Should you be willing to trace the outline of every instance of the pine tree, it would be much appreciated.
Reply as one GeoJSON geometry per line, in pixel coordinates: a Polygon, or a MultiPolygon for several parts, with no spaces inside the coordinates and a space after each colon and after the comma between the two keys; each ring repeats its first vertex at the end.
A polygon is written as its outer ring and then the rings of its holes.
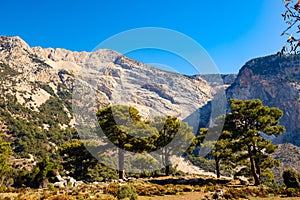
{"type": "Polygon", "coordinates": [[[270,108],[266,106],[263,106],[261,100],[235,100],[231,99],[231,112],[226,117],[224,129],[232,134],[232,139],[235,140],[235,153],[237,154],[241,161],[248,159],[250,163],[250,169],[256,185],[261,183],[260,179],[262,174],[267,170],[277,164],[279,163],[273,159],[270,154],[274,152],[277,147],[270,141],[262,137],[262,133],[269,135],[273,135],[277,136],[285,131],[284,127],[279,125],[279,120],[282,116],[282,111],[277,108],[270,108]]]}
{"type": "Polygon", "coordinates": [[[173,155],[180,155],[184,153],[188,148],[194,138],[192,127],[188,126],[188,124],[177,119],[177,117],[167,116],[169,117],[156,117],[153,122],[152,126],[156,127],[158,131],[158,136],[154,142],[155,148],[159,150],[162,158],[162,162],[165,167],[165,174],[168,175],[170,174],[170,165],[171,167],[170,157],[173,155]],[[170,145],[171,141],[173,143],[170,145]]]}
{"type": "Polygon", "coordinates": [[[221,163],[224,163],[226,166],[231,168],[232,165],[234,165],[235,155],[233,154],[234,142],[232,140],[230,132],[226,131],[222,131],[220,136],[218,140],[217,141],[212,143],[211,155],[214,157],[216,170],[217,178],[220,178],[221,175],[220,168],[221,163]]]}
{"type": "Polygon", "coordinates": [[[139,114],[138,110],[132,107],[125,106],[119,105],[111,106],[101,109],[97,112],[97,116],[99,124],[103,132],[107,137],[109,141],[108,145],[112,143],[114,145],[118,147],[118,155],[119,177],[121,179],[125,179],[124,162],[125,151],[137,152],[139,153],[143,152],[148,151],[153,148],[153,142],[156,136],[155,132],[156,130],[148,125],[148,122],[144,122],[139,114]]]}
{"type": "Polygon", "coordinates": [[[198,147],[202,146],[204,140],[208,131],[208,129],[206,128],[200,128],[198,135],[195,137],[193,139],[189,147],[186,151],[185,153],[188,154],[193,154],[193,153],[197,154],[200,152],[195,152],[195,151],[198,147]]]}
{"type": "Polygon", "coordinates": [[[73,141],[64,143],[61,147],[60,145],[59,152],[61,156],[62,156],[64,169],[70,172],[71,174],[75,179],[86,180],[86,178],[85,177],[89,167],[94,166],[96,165],[98,161],[89,153],[85,146],[83,142],[79,140],[75,140],[73,141]]]}
{"type": "Polygon", "coordinates": [[[65,170],[69,171],[71,176],[78,180],[91,181],[101,181],[106,178],[113,179],[117,178],[117,174],[111,169],[105,166],[96,159],[87,149],[91,150],[93,147],[93,152],[99,152],[103,149],[97,145],[97,143],[90,141],[75,140],[71,142],[67,142],[60,146],[59,151],[60,155],[61,155],[63,160],[62,164],[65,170]]]}
{"type": "MultiPolygon", "coordinates": [[[[202,150],[200,151],[208,153],[214,158],[215,164],[215,169],[217,176],[217,178],[220,178],[221,174],[220,170],[221,166],[221,163],[225,164],[226,166],[231,168],[234,163],[235,156],[233,153],[233,149],[234,143],[231,137],[231,133],[227,131],[222,131],[222,128],[220,131],[220,126],[221,126],[224,120],[224,116],[222,116],[215,121],[215,126],[212,127],[208,129],[209,128],[201,128],[199,134],[194,141],[192,146],[196,147],[199,146],[202,150]]],[[[199,153],[202,154],[204,153],[199,153]]]]}

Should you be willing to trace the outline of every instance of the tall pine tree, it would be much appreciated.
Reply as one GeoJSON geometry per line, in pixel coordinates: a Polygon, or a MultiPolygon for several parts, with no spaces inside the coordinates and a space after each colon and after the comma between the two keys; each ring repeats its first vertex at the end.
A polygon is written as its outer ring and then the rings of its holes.
{"type": "Polygon", "coordinates": [[[132,107],[120,105],[114,105],[116,106],[111,106],[101,109],[97,112],[97,116],[99,124],[103,132],[107,137],[110,143],[118,147],[118,162],[119,178],[124,180],[125,176],[124,166],[125,158],[125,152],[128,151],[141,153],[149,150],[153,148],[153,142],[156,136],[156,129],[149,127],[148,122],[143,121],[139,114],[138,110],[132,107]]]}
{"type": "Polygon", "coordinates": [[[230,132],[235,143],[235,151],[240,158],[249,160],[251,173],[254,179],[255,185],[260,185],[261,181],[259,178],[277,163],[271,156],[270,154],[276,150],[276,146],[272,144],[273,143],[262,136],[262,133],[269,135],[273,135],[277,136],[285,131],[285,127],[278,125],[283,113],[279,108],[270,108],[266,106],[263,106],[261,100],[238,100],[230,99],[231,107],[231,112],[226,117],[224,129],[230,132]]]}

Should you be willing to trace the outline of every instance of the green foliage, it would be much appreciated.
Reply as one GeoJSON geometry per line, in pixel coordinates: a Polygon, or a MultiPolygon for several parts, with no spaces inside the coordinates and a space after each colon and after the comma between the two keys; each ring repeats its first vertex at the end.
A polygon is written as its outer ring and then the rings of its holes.
{"type": "MultiPolygon", "coordinates": [[[[113,179],[117,178],[115,171],[109,168],[98,162],[98,160],[92,156],[88,150],[83,142],[79,140],[73,140],[75,141],[65,143],[59,148],[59,152],[63,160],[62,164],[65,170],[69,171],[71,176],[78,180],[82,180],[90,182],[97,181],[102,181],[106,178],[109,179],[113,179]]],[[[95,145],[90,143],[88,145],[95,145]]],[[[94,147],[97,148],[97,146],[94,147]]]]}
{"type": "Polygon", "coordinates": [[[289,197],[299,197],[300,196],[300,192],[299,189],[293,188],[287,188],[286,191],[286,196],[289,197]]]}
{"type": "Polygon", "coordinates": [[[233,168],[235,157],[233,150],[233,144],[230,132],[226,131],[220,131],[220,127],[221,127],[224,120],[224,116],[222,116],[214,122],[215,126],[209,129],[205,128],[201,128],[197,137],[194,139],[189,151],[190,152],[194,150],[198,145],[200,148],[200,152],[195,152],[196,156],[191,155],[189,157],[194,164],[201,167],[201,168],[212,172],[216,171],[218,179],[221,175],[221,170],[227,174],[225,175],[232,175],[227,172],[233,168]],[[203,158],[197,156],[202,151],[207,151],[207,149],[210,150],[208,157],[214,157],[214,165],[211,160],[203,158]],[[203,141],[205,137],[205,142],[203,141]]]}
{"type": "MultiPolygon", "coordinates": [[[[69,127],[63,128],[59,125],[68,125],[70,121],[68,114],[65,110],[64,103],[57,96],[53,96],[44,103],[40,108],[40,112],[35,111],[19,103],[14,95],[10,94],[5,94],[5,96],[0,96],[0,112],[1,120],[9,127],[7,132],[13,139],[11,142],[15,153],[15,157],[27,157],[29,153],[38,158],[38,160],[43,158],[47,155],[52,157],[56,156],[56,149],[55,145],[60,145],[67,141],[69,141],[73,138],[78,137],[77,133],[74,128],[69,127]],[[55,143],[51,145],[49,142],[55,143]]],[[[33,85],[41,87],[51,94],[54,92],[50,86],[38,82],[33,85]]]]}
{"type": "Polygon", "coordinates": [[[193,165],[197,166],[206,171],[213,172],[215,171],[215,164],[214,160],[201,157],[193,154],[189,154],[187,157],[187,161],[188,160],[193,163],[193,165]]]}
{"type": "Polygon", "coordinates": [[[221,169],[223,166],[229,169],[230,167],[230,169],[234,167],[235,158],[235,154],[233,152],[234,147],[234,143],[232,138],[232,134],[228,131],[224,130],[220,130],[220,128],[223,125],[225,116],[221,116],[214,122],[215,126],[214,126],[208,130],[209,129],[200,130],[200,134],[198,135],[204,135],[203,138],[206,137],[206,141],[204,143],[200,143],[201,148],[205,148],[210,149],[210,155],[214,158],[215,162],[215,168],[218,179],[221,175],[221,169]],[[221,168],[221,165],[221,164],[223,165],[221,168]]]}
{"type": "Polygon", "coordinates": [[[189,147],[186,151],[185,153],[187,154],[191,154],[193,153],[197,154],[200,152],[195,152],[196,148],[199,147],[200,147],[204,140],[208,130],[207,128],[201,128],[198,135],[195,137],[193,139],[189,147]]]}
{"type": "Polygon", "coordinates": [[[140,153],[151,149],[153,139],[146,136],[151,136],[155,130],[146,123],[142,121],[141,117],[136,109],[132,107],[118,105],[116,106],[110,106],[106,108],[100,109],[97,113],[98,121],[101,128],[108,139],[107,143],[112,143],[118,147],[119,173],[119,177],[120,179],[124,178],[124,150],[129,151],[138,152],[140,153]]]}
{"type": "Polygon", "coordinates": [[[158,148],[164,147],[168,144],[174,139],[176,135],[179,131],[180,125],[181,125],[179,120],[175,117],[168,116],[167,118],[163,117],[157,117],[154,119],[153,126],[156,127],[159,132],[159,136],[156,142],[155,146],[158,148]]]}
{"type": "Polygon", "coordinates": [[[224,130],[228,131],[231,135],[233,146],[232,145],[233,152],[237,155],[236,160],[245,165],[249,161],[252,176],[254,179],[256,185],[260,185],[260,177],[265,170],[269,169],[278,164],[278,162],[273,159],[270,154],[275,152],[277,147],[270,141],[262,137],[261,132],[262,132],[268,135],[278,135],[285,131],[284,126],[278,126],[279,120],[282,116],[282,111],[277,108],[270,108],[266,106],[263,106],[261,100],[235,100],[231,99],[231,112],[226,117],[224,130]]]}
{"type": "Polygon", "coordinates": [[[60,83],[58,83],[57,90],[57,94],[64,103],[65,105],[68,109],[68,110],[72,110],[72,94],[70,90],[71,89],[69,89],[64,85],[60,83]]]}
{"type": "Polygon", "coordinates": [[[47,84],[40,84],[38,83],[43,90],[44,90],[53,96],[55,95],[54,91],[53,91],[52,87],[51,87],[47,84]]]}
{"type": "Polygon", "coordinates": [[[51,125],[58,124],[69,124],[70,120],[66,111],[65,110],[63,102],[57,97],[53,97],[51,96],[48,100],[39,107],[40,112],[41,112],[43,123],[51,125]]]}
{"type": "Polygon", "coordinates": [[[105,135],[108,137],[109,141],[121,148],[125,150],[130,150],[133,145],[129,143],[131,143],[134,137],[127,132],[127,128],[130,126],[134,126],[137,123],[141,122],[141,118],[138,113],[136,109],[132,107],[122,106],[116,105],[118,106],[104,108],[99,110],[97,113],[99,124],[105,135]]]}
{"type": "MultiPolygon", "coordinates": [[[[194,137],[191,126],[190,128],[187,123],[180,122],[176,117],[156,117],[153,122],[149,121],[143,121],[137,110],[135,108],[121,105],[116,105],[101,109],[97,113],[98,121],[101,128],[107,139],[108,147],[112,143],[119,148],[118,153],[119,168],[120,172],[119,177],[122,178],[124,177],[123,173],[125,165],[124,161],[125,151],[129,151],[133,152],[142,153],[154,151],[161,155],[163,163],[166,167],[166,174],[169,174],[170,170],[170,155],[182,155],[194,137]],[[176,143],[172,145],[168,145],[171,141],[176,143]]],[[[148,170],[150,160],[143,160],[142,158],[139,160],[133,160],[132,164],[138,166],[145,165],[147,162],[147,168],[148,170]]]]}
{"type": "Polygon", "coordinates": [[[49,142],[47,136],[46,131],[42,129],[38,126],[39,123],[34,120],[28,120],[18,117],[13,117],[9,115],[8,115],[6,119],[6,122],[9,128],[8,133],[14,137],[15,137],[14,142],[13,140],[12,145],[14,148],[14,152],[17,153],[17,156],[26,157],[29,153],[38,157],[38,158],[42,158],[46,156],[51,149],[53,149],[53,147],[49,145],[49,142]]]}
{"type": "Polygon", "coordinates": [[[196,145],[197,141],[194,138],[193,130],[191,126],[190,128],[186,122],[182,122],[175,117],[167,116],[169,117],[156,117],[150,125],[156,128],[158,133],[157,137],[154,141],[154,147],[157,152],[160,152],[162,159],[163,163],[166,167],[165,173],[168,175],[170,174],[170,156],[175,155],[180,155],[186,152],[191,150],[190,144],[194,142],[196,145]],[[173,145],[168,145],[171,141],[173,145]]]}
{"type": "Polygon", "coordinates": [[[263,184],[270,186],[274,184],[276,180],[275,179],[273,172],[269,169],[265,169],[261,174],[260,178],[263,184]]]}
{"type": "Polygon", "coordinates": [[[82,141],[78,140],[74,140],[76,141],[64,143],[59,149],[59,152],[61,156],[62,156],[64,169],[70,172],[70,175],[76,179],[85,180],[86,180],[86,174],[88,170],[89,167],[94,166],[97,164],[97,160],[88,152],[82,141]]]}
{"type": "Polygon", "coordinates": [[[65,142],[69,142],[73,139],[78,139],[78,137],[79,137],[76,129],[75,128],[71,128],[69,127],[65,129],[60,129],[62,128],[56,125],[52,125],[47,132],[47,136],[51,142],[55,143],[58,147],[59,146],[65,143],[65,142]]]}
{"type": "Polygon", "coordinates": [[[131,165],[132,163],[132,168],[143,169],[144,172],[145,170],[145,173],[141,174],[143,176],[150,176],[153,174],[151,173],[147,173],[147,172],[151,172],[155,170],[155,166],[157,166],[158,165],[157,160],[156,161],[153,157],[140,154],[138,154],[132,158],[131,165]]]}
{"type": "MultiPolygon", "coordinates": [[[[277,146],[273,145],[271,141],[266,140],[261,133],[269,135],[278,135],[285,131],[285,127],[277,125],[282,115],[282,111],[277,108],[270,108],[266,106],[263,106],[261,100],[235,100],[231,99],[231,112],[225,116],[220,117],[214,121],[214,126],[209,129],[200,129],[199,135],[193,143],[190,152],[197,146],[206,149],[211,149],[210,155],[215,159],[215,168],[219,178],[221,174],[221,169],[228,171],[238,166],[242,167],[240,171],[234,176],[252,176],[257,186],[262,182],[270,184],[274,182],[274,176],[270,170],[274,166],[279,165],[279,161],[275,160],[270,155],[276,151],[277,146]],[[225,118],[225,122],[223,130],[219,130],[225,118]],[[219,136],[217,141],[215,141],[217,136],[219,136]],[[203,143],[204,137],[205,139],[205,143],[203,143]]],[[[193,162],[196,163],[197,159],[193,158],[193,162]]]]}
{"type": "Polygon", "coordinates": [[[300,174],[295,171],[295,170],[288,169],[284,171],[282,175],[283,176],[284,184],[285,184],[287,188],[299,188],[300,190],[300,174]]]}
{"type": "Polygon", "coordinates": [[[55,173],[58,167],[53,161],[50,161],[48,157],[45,157],[41,162],[37,163],[37,164],[29,174],[28,178],[30,179],[30,184],[37,185],[35,186],[40,186],[44,180],[45,181],[46,179],[50,179],[50,181],[53,181],[55,177],[55,173]]]}
{"type": "Polygon", "coordinates": [[[9,156],[12,154],[12,149],[11,151],[10,143],[3,141],[1,132],[0,134],[0,178],[1,176],[0,182],[0,186],[4,186],[3,185],[7,186],[7,182],[8,183],[10,178],[10,174],[11,166],[8,161],[9,156]]]}
{"type": "Polygon", "coordinates": [[[16,186],[20,186],[24,185],[30,187],[36,188],[41,187],[47,187],[49,182],[50,181],[54,182],[57,169],[58,171],[59,166],[47,157],[45,157],[42,161],[38,162],[30,172],[24,171],[19,171],[19,172],[16,179],[17,179],[15,184],[16,186]]]}
{"type": "MultiPolygon", "coordinates": [[[[198,192],[203,191],[203,188],[202,188],[197,185],[185,185],[165,184],[167,185],[151,184],[147,183],[147,184],[140,183],[136,183],[133,185],[124,185],[123,187],[127,188],[123,190],[127,191],[123,193],[125,193],[131,190],[128,188],[132,188],[138,195],[143,196],[156,196],[173,195],[178,194],[182,192],[198,192]]],[[[114,196],[118,196],[121,186],[117,184],[112,183],[107,186],[103,188],[103,193],[106,194],[110,194],[114,196]]]]}
{"type": "Polygon", "coordinates": [[[136,190],[134,186],[128,186],[127,185],[120,187],[118,190],[118,199],[122,199],[129,198],[131,200],[137,200],[138,196],[136,190]]]}
{"type": "Polygon", "coordinates": [[[11,156],[12,152],[12,151],[10,147],[10,143],[3,141],[1,132],[0,134],[0,174],[2,174],[10,170],[10,164],[8,162],[8,158],[10,154],[11,156]]]}
{"type": "Polygon", "coordinates": [[[18,72],[13,69],[8,65],[3,63],[0,63],[0,80],[8,77],[9,76],[15,76],[19,74],[19,72],[18,72]]]}

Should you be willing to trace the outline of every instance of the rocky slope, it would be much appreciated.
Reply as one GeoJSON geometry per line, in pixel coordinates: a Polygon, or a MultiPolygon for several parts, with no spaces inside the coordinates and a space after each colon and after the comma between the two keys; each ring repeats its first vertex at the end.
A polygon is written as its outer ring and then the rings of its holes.
{"type": "Polygon", "coordinates": [[[254,59],[246,63],[241,69],[235,82],[227,89],[227,98],[246,99],[254,99],[258,98],[262,100],[264,105],[280,108],[284,113],[280,123],[286,127],[287,133],[276,139],[277,143],[289,142],[296,145],[300,146],[300,122],[299,124],[300,116],[299,112],[300,110],[300,73],[299,69],[300,63],[300,55],[296,56],[288,55],[281,58],[275,55],[267,56],[268,57],[254,59]]]}
{"type": "MultiPolygon", "coordinates": [[[[102,49],[92,53],[86,52],[74,52],[63,49],[58,49],[35,47],[30,47],[19,37],[4,37],[0,38],[0,130],[8,140],[12,141],[15,152],[20,153],[20,157],[31,155],[42,157],[46,154],[55,152],[60,144],[77,136],[76,131],[73,127],[75,123],[74,114],[72,108],[72,94],[76,81],[82,80],[95,91],[95,97],[91,97],[87,93],[86,100],[94,102],[95,107],[92,113],[99,107],[103,107],[112,104],[124,104],[136,107],[144,118],[151,118],[157,115],[174,115],[189,122],[194,128],[195,133],[201,127],[209,125],[211,115],[224,114],[219,112],[211,113],[212,110],[219,111],[223,109],[223,98],[215,98],[225,95],[224,90],[226,89],[227,98],[246,99],[260,98],[265,105],[282,109],[284,113],[281,123],[286,127],[287,133],[276,139],[277,143],[289,142],[300,146],[299,128],[299,107],[300,75],[299,70],[300,56],[286,56],[281,58],[275,55],[249,61],[240,71],[238,75],[203,75],[187,76],[160,70],[130,59],[114,51],[102,49]]],[[[282,146],[275,157],[281,159],[284,164],[277,170],[277,174],[281,173],[283,168],[290,166],[296,166],[292,160],[291,165],[284,155],[284,151],[288,146],[282,146]]]]}
{"type": "MultiPolygon", "coordinates": [[[[132,60],[110,50],[99,50],[93,53],[81,52],[73,52],[63,49],[57,49],[36,47],[31,48],[23,41],[17,37],[1,37],[0,42],[1,47],[0,61],[19,73],[14,78],[16,85],[11,88],[16,90],[16,94],[18,98],[18,102],[23,103],[24,99],[18,94],[22,91],[29,91],[32,83],[39,82],[49,84],[56,94],[57,90],[55,87],[59,82],[71,88],[71,84],[67,81],[79,73],[89,73],[88,69],[92,69],[97,73],[97,87],[103,95],[103,104],[115,101],[118,97],[114,94],[116,92],[116,84],[122,84],[126,83],[126,89],[132,93],[131,98],[124,100],[134,104],[142,110],[151,108],[160,112],[161,114],[166,113],[174,115],[180,115],[178,110],[189,111],[181,116],[182,119],[195,109],[200,107],[210,100],[214,92],[205,80],[188,78],[179,74],[162,71],[132,60]]],[[[31,106],[38,107],[52,95],[40,89],[35,94],[37,98],[33,98],[35,102],[31,106]]],[[[3,82],[3,86],[10,83],[3,82]]],[[[96,78],[91,74],[91,78],[96,78]]]]}
{"type": "MultiPolygon", "coordinates": [[[[196,133],[199,127],[199,119],[201,119],[200,126],[208,126],[212,108],[211,99],[227,88],[227,98],[248,99],[260,98],[265,105],[281,108],[285,112],[280,124],[286,125],[287,133],[275,141],[280,143],[287,141],[300,146],[299,127],[299,105],[300,75],[299,70],[300,56],[286,56],[281,58],[275,55],[249,61],[240,71],[238,75],[203,75],[187,76],[160,70],[130,59],[114,51],[102,49],[92,53],[86,52],[73,52],[63,49],[57,49],[36,47],[30,48],[20,37],[9,37],[1,36],[0,42],[0,131],[5,133],[6,137],[10,138],[19,137],[12,126],[18,127],[19,121],[31,120],[46,133],[51,131],[51,127],[58,126],[61,131],[68,127],[72,127],[75,123],[72,111],[72,92],[74,81],[83,77],[87,83],[97,91],[95,100],[100,107],[112,104],[125,104],[135,106],[144,118],[150,118],[156,115],[175,115],[193,125],[196,133]],[[17,119],[18,123],[12,121],[17,119]]],[[[51,145],[47,144],[47,148],[51,149],[51,145]]]]}
{"type": "MultiPolygon", "coordinates": [[[[96,108],[106,106],[110,104],[124,104],[136,107],[144,118],[150,118],[157,115],[170,115],[177,116],[181,119],[187,119],[197,132],[199,115],[198,109],[207,104],[212,98],[215,91],[205,80],[200,77],[196,79],[178,74],[160,70],[130,59],[114,51],[102,49],[92,53],[84,52],[73,52],[63,49],[57,49],[36,47],[30,48],[20,37],[10,37],[0,36],[0,131],[4,133],[7,138],[16,139],[15,148],[20,148],[19,152],[31,148],[34,152],[34,146],[27,145],[36,137],[36,133],[40,134],[41,141],[49,140],[43,145],[47,151],[51,151],[59,140],[58,132],[71,129],[75,122],[72,111],[72,93],[74,81],[83,78],[96,92],[96,108]]],[[[70,134],[69,132],[61,135],[70,134]]],[[[40,145],[37,141],[36,146],[40,145]]]]}
{"type": "Polygon", "coordinates": [[[219,91],[217,90],[222,90],[226,89],[233,84],[237,76],[236,74],[200,74],[192,76],[194,79],[198,79],[198,78],[206,80],[211,87],[215,89],[213,90],[219,91]]]}

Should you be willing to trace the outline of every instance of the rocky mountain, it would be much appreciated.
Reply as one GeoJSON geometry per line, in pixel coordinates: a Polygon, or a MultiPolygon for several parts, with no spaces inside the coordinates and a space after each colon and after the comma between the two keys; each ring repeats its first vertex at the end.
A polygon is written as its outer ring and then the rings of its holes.
{"type": "Polygon", "coordinates": [[[283,112],[283,116],[280,123],[286,127],[286,133],[274,141],[280,143],[289,142],[298,146],[300,145],[300,122],[299,124],[300,116],[299,112],[300,110],[300,67],[300,56],[288,55],[281,57],[274,55],[265,57],[254,59],[246,63],[241,69],[235,81],[227,90],[227,97],[245,100],[246,99],[255,99],[257,98],[262,100],[263,104],[272,107],[279,107],[283,112]]]}
{"type": "MultiPolygon", "coordinates": [[[[4,136],[14,141],[14,147],[17,152],[26,152],[35,155],[43,156],[47,151],[53,151],[60,143],[73,137],[76,131],[73,127],[76,122],[72,110],[72,95],[75,81],[83,81],[96,91],[95,96],[88,101],[95,101],[96,107],[91,112],[95,112],[97,108],[113,104],[124,104],[136,107],[144,118],[149,118],[159,115],[170,115],[177,116],[181,119],[186,119],[194,127],[195,133],[198,129],[200,114],[197,110],[212,100],[216,90],[211,87],[209,83],[200,77],[195,78],[157,69],[130,59],[114,51],[103,49],[93,52],[73,52],[63,49],[58,49],[35,47],[31,48],[21,38],[0,36],[0,132],[4,132],[4,136]],[[40,153],[34,152],[43,147],[40,153]]],[[[85,102],[76,102],[80,104],[85,102]]]]}
{"type": "Polygon", "coordinates": [[[197,79],[199,78],[202,79],[206,80],[210,86],[215,88],[219,88],[221,87],[226,89],[227,88],[233,84],[237,76],[236,74],[195,74],[197,75],[193,75],[192,78],[197,79]]]}
{"type": "Polygon", "coordinates": [[[217,91],[221,89],[222,90],[226,89],[233,84],[237,76],[236,74],[199,74],[191,76],[195,79],[199,79],[198,78],[206,80],[210,86],[214,88],[217,91]]]}
{"type": "MultiPolygon", "coordinates": [[[[110,104],[124,104],[136,107],[144,118],[151,118],[158,115],[174,115],[190,123],[196,133],[199,127],[208,126],[212,115],[218,115],[219,111],[212,114],[212,110],[222,110],[224,102],[216,97],[220,97],[243,99],[261,99],[265,105],[282,109],[284,113],[281,123],[287,128],[287,133],[276,139],[277,143],[289,142],[299,146],[300,142],[299,131],[299,103],[300,75],[299,70],[300,56],[285,56],[281,58],[275,55],[254,59],[246,63],[241,69],[238,75],[204,75],[186,76],[154,68],[128,58],[114,51],[103,49],[93,52],[74,52],[62,49],[31,47],[18,37],[9,37],[1,36],[0,41],[0,130],[6,138],[12,141],[16,152],[26,152],[25,157],[29,153],[33,155],[42,156],[49,152],[55,151],[60,144],[76,136],[74,113],[74,99],[72,95],[75,83],[82,80],[96,92],[88,94],[81,93],[85,100],[94,102],[93,114],[97,108],[106,106],[110,104]],[[36,152],[38,148],[41,152],[36,152]]],[[[77,105],[86,104],[79,101],[77,105]]]]}

